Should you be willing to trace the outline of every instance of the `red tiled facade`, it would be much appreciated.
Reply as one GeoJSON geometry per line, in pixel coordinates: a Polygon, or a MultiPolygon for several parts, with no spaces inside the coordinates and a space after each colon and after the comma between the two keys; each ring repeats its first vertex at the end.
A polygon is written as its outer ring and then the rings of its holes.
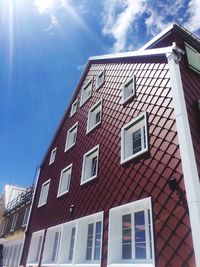
{"type": "MultiPolygon", "coordinates": [[[[107,267],[108,261],[109,210],[124,204],[151,197],[152,205],[154,243],[155,261],[151,266],[166,267],[195,267],[195,261],[190,222],[186,206],[179,200],[179,196],[169,188],[169,180],[173,178],[177,181],[181,190],[185,191],[181,157],[180,153],[169,70],[166,56],[154,55],[153,56],[127,57],[121,58],[90,61],[72,100],[72,104],[77,98],[80,104],[81,89],[92,77],[93,81],[92,95],[80,108],[79,104],[76,113],[70,117],[70,107],[67,111],[51,145],[43,161],[36,190],[21,262],[24,266],[26,263],[31,237],[34,232],[71,221],[99,212],[104,211],[103,228],[103,235],[100,266],[107,267]],[[144,111],[147,115],[148,141],[149,147],[148,151],[124,164],[120,164],[121,146],[121,128],[144,111]],[[99,144],[99,151],[98,174],[96,178],[80,186],[84,153],[99,144]],[[102,97],[102,123],[86,134],[88,111],[102,97]],[[69,192],[58,198],[57,195],[61,170],[73,162],[69,192]],[[121,87],[132,75],[136,75],[136,95],[125,104],[121,103],[121,87]],[[66,152],[65,147],[67,132],[78,121],[76,144],[66,152]],[[50,179],[50,184],[47,201],[44,206],[37,208],[42,184],[50,179]],[[105,82],[97,91],[95,81],[101,70],[105,70],[105,82]],[[56,147],[57,147],[55,161],[49,166],[50,153],[56,147]],[[70,205],[74,205],[73,212],[70,212],[70,205]]],[[[200,76],[188,69],[185,54],[179,64],[182,76],[187,108],[198,169],[200,171],[200,157],[198,111],[194,104],[199,96],[200,76]]],[[[178,33],[169,35],[155,46],[168,46],[172,44],[171,40],[175,41],[183,48],[185,37],[178,33]]]]}

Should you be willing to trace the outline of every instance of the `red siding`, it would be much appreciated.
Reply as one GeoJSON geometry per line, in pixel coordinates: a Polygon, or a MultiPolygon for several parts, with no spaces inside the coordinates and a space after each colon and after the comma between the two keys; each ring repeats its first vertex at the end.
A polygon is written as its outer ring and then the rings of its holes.
{"type": "MultiPolygon", "coordinates": [[[[183,178],[172,100],[168,68],[164,58],[146,58],[142,60],[137,59],[114,63],[98,64],[91,65],[85,79],[84,84],[92,77],[96,77],[105,66],[105,82],[102,88],[95,92],[95,81],[94,84],[92,97],[84,104],[72,118],[67,114],[52,146],[57,148],[56,161],[49,166],[50,150],[42,167],[29,227],[22,261],[23,265],[26,260],[29,243],[32,232],[87,215],[104,210],[104,228],[102,258],[102,266],[107,267],[108,217],[109,209],[113,207],[150,196],[152,197],[153,207],[156,266],[162,267],[178,267],[189,266],[194,267],[194,258],[191,239],[189,219],[185,210],[178,201],[177,195],[170,190],[167,183],[169,179],[175,178],[184,190],[183,178]],[[148,117],[149,147],[148,153],[122,166],[120,164],[120,141],[121,127],[143,111],[147,111],[148,117]],[[83,155],[98,143],[100,147],[100,154],[98,178],[84,185],[80,185],[83,155]],[[103,96],[103,113],[101,125],[93,131],[86,135],[87,114],[90,107],[103,96]],[[136,76],[136,97],[129,103],[125,105],[120,104],[121,98],[121,86],[134,72],[136,76]],[[70,163],[73,164],[70,192],[57,199],[60,171],[70,163]],[[64,152],[67,130],[78,121],[79,123],[77,141],[76,145],[67,152],[64,152]],[[47,203],[44,207],[37,208],[38,201],[42,183],[51,178],[51,181],[47,203]],[[72,215],[68,211],[71,204],[75,206],[72,215]]],[[[80,100],[80,91],[77,96],[80,100]]]]}

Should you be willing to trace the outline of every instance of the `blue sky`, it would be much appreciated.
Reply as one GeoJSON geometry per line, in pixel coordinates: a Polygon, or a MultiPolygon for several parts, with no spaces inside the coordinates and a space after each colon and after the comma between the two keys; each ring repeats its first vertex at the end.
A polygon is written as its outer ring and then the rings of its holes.
{"type": "Polygon", "coordinates": [[[36,166],[40,164],[75,89],[87,60],[91,56],[109,53],[136,50],[170,24],[177,21],[194,33],[200,36],[200,24],[199,20],[200,8],[200,0],[179,0],[175,1],[169,0],[161,1],[133,0],[29,0],[0,0],[0,139],[0,193],[6,183],[14,184],[22,186],[29,186],[33,182],[36,166]]]}

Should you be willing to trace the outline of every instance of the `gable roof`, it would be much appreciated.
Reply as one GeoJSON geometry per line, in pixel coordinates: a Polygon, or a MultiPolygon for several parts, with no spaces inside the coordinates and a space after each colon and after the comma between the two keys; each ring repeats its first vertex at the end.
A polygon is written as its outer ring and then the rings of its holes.
{"type": "Polygon", "coordinates": [[[82,84],[91,64],[94,63],[105,63],[112,60],[116,61],[131,58],[141,57],[142,58],[147,57],[160,56],[164,56],[169,53],[173,52],[174,45],[166,47],[156,48],[152,48],[154,45],[158,43],[167,36],[173,31],[177,31],[179,32],[188,38],[192,38],[195,42],[198,42],[200,47],[200,39],[198,38],[182,26],[176,23],[171,25],[164,30],[159,34],[152,39],[140,49],[136,51],[117,53],[103,55],[97,56],[91,56],[88,60],[84,70],[77,84],[73,94],[64,114],[59,125],[49,146],[43,158],[42,163],[39,165],[42,166],[46,158],[47,154],[48,154],[57,135],[59,130],[62,125],[65,118],[70,109],[75,97],[79,90],[82,84]]]}

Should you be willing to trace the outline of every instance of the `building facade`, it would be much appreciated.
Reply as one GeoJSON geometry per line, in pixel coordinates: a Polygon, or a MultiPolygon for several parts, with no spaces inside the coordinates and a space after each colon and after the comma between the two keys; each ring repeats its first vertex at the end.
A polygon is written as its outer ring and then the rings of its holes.
{"type": "Polygon", "coordinates": [[[8,202],[6,207],[3,213],[3,221],[1,231],[1,238],[3,245],[3,266],[8,267],[15,267],[19,266],[22,251],[22,247],[24,240],[24,234],[28,219],[32,197],[33,190],[32,187],[22,191],[9,202],[8,202]]]}
{"type": "Polygon", "coordinates": [[[124,266],[161,267],[191,267],[200,266],[199,230],[200,220],[200,197],[199,191],[200,151],[199,136],[200,132],[198,102],[200,95],[200,41],[180,25],[174,24],[138,51],[90,58],[77,87],[70,105],[65,114],[40,167],[29,223],[24,244],[21,262],[24,266],[67,266],[120,267],[124,266]]]}

